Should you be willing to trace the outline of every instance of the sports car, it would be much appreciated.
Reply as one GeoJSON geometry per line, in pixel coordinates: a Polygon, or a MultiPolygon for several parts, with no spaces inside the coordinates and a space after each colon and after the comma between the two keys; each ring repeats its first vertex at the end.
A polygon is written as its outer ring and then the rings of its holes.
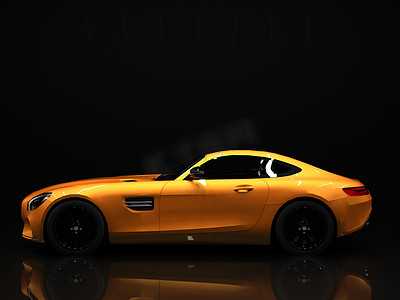
{"type": "Polygon", "coordinates": [[[27,196],[21,203],[21,213],[24,224],[22,236],[33,241],[49,243],[59,252],[65,254],[89,254],[105,242],[113,244],[165,243],[252,244],[277,244],[290,254],[316,254],[325,250],[334,238],[349,234],[362,228],[368,221],[372,208],[370,191],[358,180],[334,174],[295,159],[269,152],[244,150],[227,150],[208,154],[176,173],[168,174],[133,175],[82,180],[55,185],[37,191],[27,196]]]}

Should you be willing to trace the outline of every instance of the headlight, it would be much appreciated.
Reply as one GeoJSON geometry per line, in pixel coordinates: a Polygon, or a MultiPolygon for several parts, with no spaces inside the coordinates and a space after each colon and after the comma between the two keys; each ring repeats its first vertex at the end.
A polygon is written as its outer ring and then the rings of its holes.
{"type": "Polygon", "coordinates": [[[42,203],[52,195],[52,193],[44,193],[37,196],[36,196],[30,200],[29,201],[27,205],[27,210],[30,211],[34,210],[39,207],[42,203]]]}

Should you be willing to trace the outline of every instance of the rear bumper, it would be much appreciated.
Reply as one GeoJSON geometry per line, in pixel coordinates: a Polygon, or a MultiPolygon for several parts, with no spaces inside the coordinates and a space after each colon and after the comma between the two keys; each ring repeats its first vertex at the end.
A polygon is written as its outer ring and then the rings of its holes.
{"type": "Polygon", "coordinates": [[[359,231],[366,231],[369,227],[371,223],[371,218],[369,217],[367,221],[362,228],[361,227],[359,231]]]}
{"type": "Polygon", "coordinates": [[[355,197],[350,197],[340,200],[335,207],[335,214],[337,217],[337,236],[342,236],[367,228],[369,224],[370,215],[372,210],[372,198],[369,194],[365,196],[355,197]]]}

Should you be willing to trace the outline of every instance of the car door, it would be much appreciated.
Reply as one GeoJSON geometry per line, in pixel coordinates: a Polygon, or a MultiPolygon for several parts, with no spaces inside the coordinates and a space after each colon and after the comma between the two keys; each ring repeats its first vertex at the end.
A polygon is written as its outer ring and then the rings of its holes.
{"type": "Polygon", "coordinates": [[[164,187],[161,193],[160,204],[160,231],[192,230],[210,232],[244,230],[249,229],[256,224],[262,213],[268,196],[268,186],[265,181],[257,177],[257,162],[261,160],[253,156],[231,155],[212,159],[204,163],[205,178],[193,180],[187,179],[168,182],[164,187]]]}

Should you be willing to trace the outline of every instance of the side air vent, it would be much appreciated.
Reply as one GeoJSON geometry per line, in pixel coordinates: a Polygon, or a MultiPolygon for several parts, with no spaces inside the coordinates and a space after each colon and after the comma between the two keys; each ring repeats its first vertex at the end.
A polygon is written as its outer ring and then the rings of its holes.
{"type": "Polygon", "coordinates": [[[125,198],[124,204],[130,209],[133,210],[140,211],[153,210],[154,208],[154,198],[152,197],[133,197],[129,198],[125,198]]]}

